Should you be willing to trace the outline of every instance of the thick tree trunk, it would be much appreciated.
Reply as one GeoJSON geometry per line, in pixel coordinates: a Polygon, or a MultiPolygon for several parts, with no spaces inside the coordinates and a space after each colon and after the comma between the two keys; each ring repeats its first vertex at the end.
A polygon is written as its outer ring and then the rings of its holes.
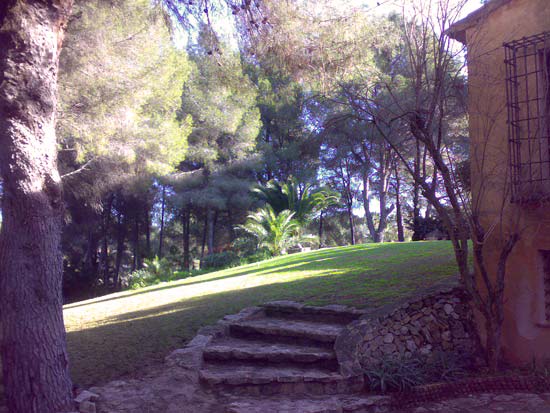
{"type": "Polygon", "coordinates": [[[25,413],[51,413],[73,410],[62,308],[62,257],[60,245],[63,206],[62,189],[56,163],[55,115],[58,60],[64,24],[70,13],[71,1],[55,0],[45,1],[11,1],[0,2],[0,172],[3,180],[2,225],[0,236],[0,316],[2,343],[2,362],[7,405],[10,412],[25,413]]]}
{"type": "Polygon", "coordinates": [[[162,189],[161,210],[161,218],[159,234],[159,244],[158,257],[162,259],[163,253],[164,231],[165,210],[166,204],[166,186],[162,184],[162,189]]]}

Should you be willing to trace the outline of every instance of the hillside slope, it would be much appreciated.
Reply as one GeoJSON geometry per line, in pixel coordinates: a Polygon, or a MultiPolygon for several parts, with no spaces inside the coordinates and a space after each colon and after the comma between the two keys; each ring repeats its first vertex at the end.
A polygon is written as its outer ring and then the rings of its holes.
{"type": "Polygon", "coordinates": [[[170,350],[180,347],[202,326],[210,324],[227,314],[238,312],[242,308],[273,300],[289,299],[319,305],[335,303],[364,307],[375,307],[393,302],[413,295],[421,289],[442,281],[454,282],[457,271],[450,242],[444,241],[433,242],[369,244],[326,249],[287,256],[138,290],[124,292],[67,305],[64,312],[73,378],[76,383],[86,386],[105,382],[123,375],[130,374],[159,363],[170,350]]]}

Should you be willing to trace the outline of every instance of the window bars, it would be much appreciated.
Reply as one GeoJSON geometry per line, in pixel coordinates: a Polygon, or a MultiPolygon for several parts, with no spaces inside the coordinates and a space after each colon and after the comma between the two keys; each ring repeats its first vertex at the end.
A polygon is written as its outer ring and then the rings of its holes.
{"type": "Polygon", "coordinates": [[[534,202],[550,200],[550,31],[524,38],[504,44],[505,52],[508,129],[512,192],[512,202],[534,202]]]}

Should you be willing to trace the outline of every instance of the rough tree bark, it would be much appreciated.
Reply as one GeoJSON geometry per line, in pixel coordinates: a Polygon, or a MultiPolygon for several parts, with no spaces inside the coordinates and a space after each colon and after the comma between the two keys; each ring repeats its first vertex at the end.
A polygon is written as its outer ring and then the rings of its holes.
{"type": "Polygon", "coordinates": [[[72,0],[8,0],[0,3],[0,172],[3,180],[2,223],[0,238],[0,318],[2,337],[2,360],[5,391],[9,411],[25,413],[50,413],[73,410],[62,308],[61,284],[62,280],[62,258],[60,245],[63,205],[61,182],[57,169],[55,122],[58,61],[64,27],[72,5],[72,0]]]}

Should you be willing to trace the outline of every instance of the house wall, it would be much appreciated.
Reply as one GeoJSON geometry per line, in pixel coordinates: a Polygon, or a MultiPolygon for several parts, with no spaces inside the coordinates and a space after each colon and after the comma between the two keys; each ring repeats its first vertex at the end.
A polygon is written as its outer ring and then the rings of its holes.
{"type": "Polygon", "coordinates": [[[483,227],[490,230],[490,236],[484,247],[489,256],[486,260],[490,273],[494,274],[503,240],[512,232],[519,231],[521,238],[508,261],[505,293],[505,319],[503,329],[503,354],[508,361],[517,364],[531,361],[534,357],[539,359],[550,358],[550,325],[545,316],[543,264],[538,250],[550,250],[550,203],[525,205],[510,203],[508,136],[504,54],[503,43],[550,30],[550,5],[548,0],[514,0],[483,18],[473,27],[465,31],[468,50],[469,102],[472,172],[472,188],[474,206],[478,208],[483,227]]]}

